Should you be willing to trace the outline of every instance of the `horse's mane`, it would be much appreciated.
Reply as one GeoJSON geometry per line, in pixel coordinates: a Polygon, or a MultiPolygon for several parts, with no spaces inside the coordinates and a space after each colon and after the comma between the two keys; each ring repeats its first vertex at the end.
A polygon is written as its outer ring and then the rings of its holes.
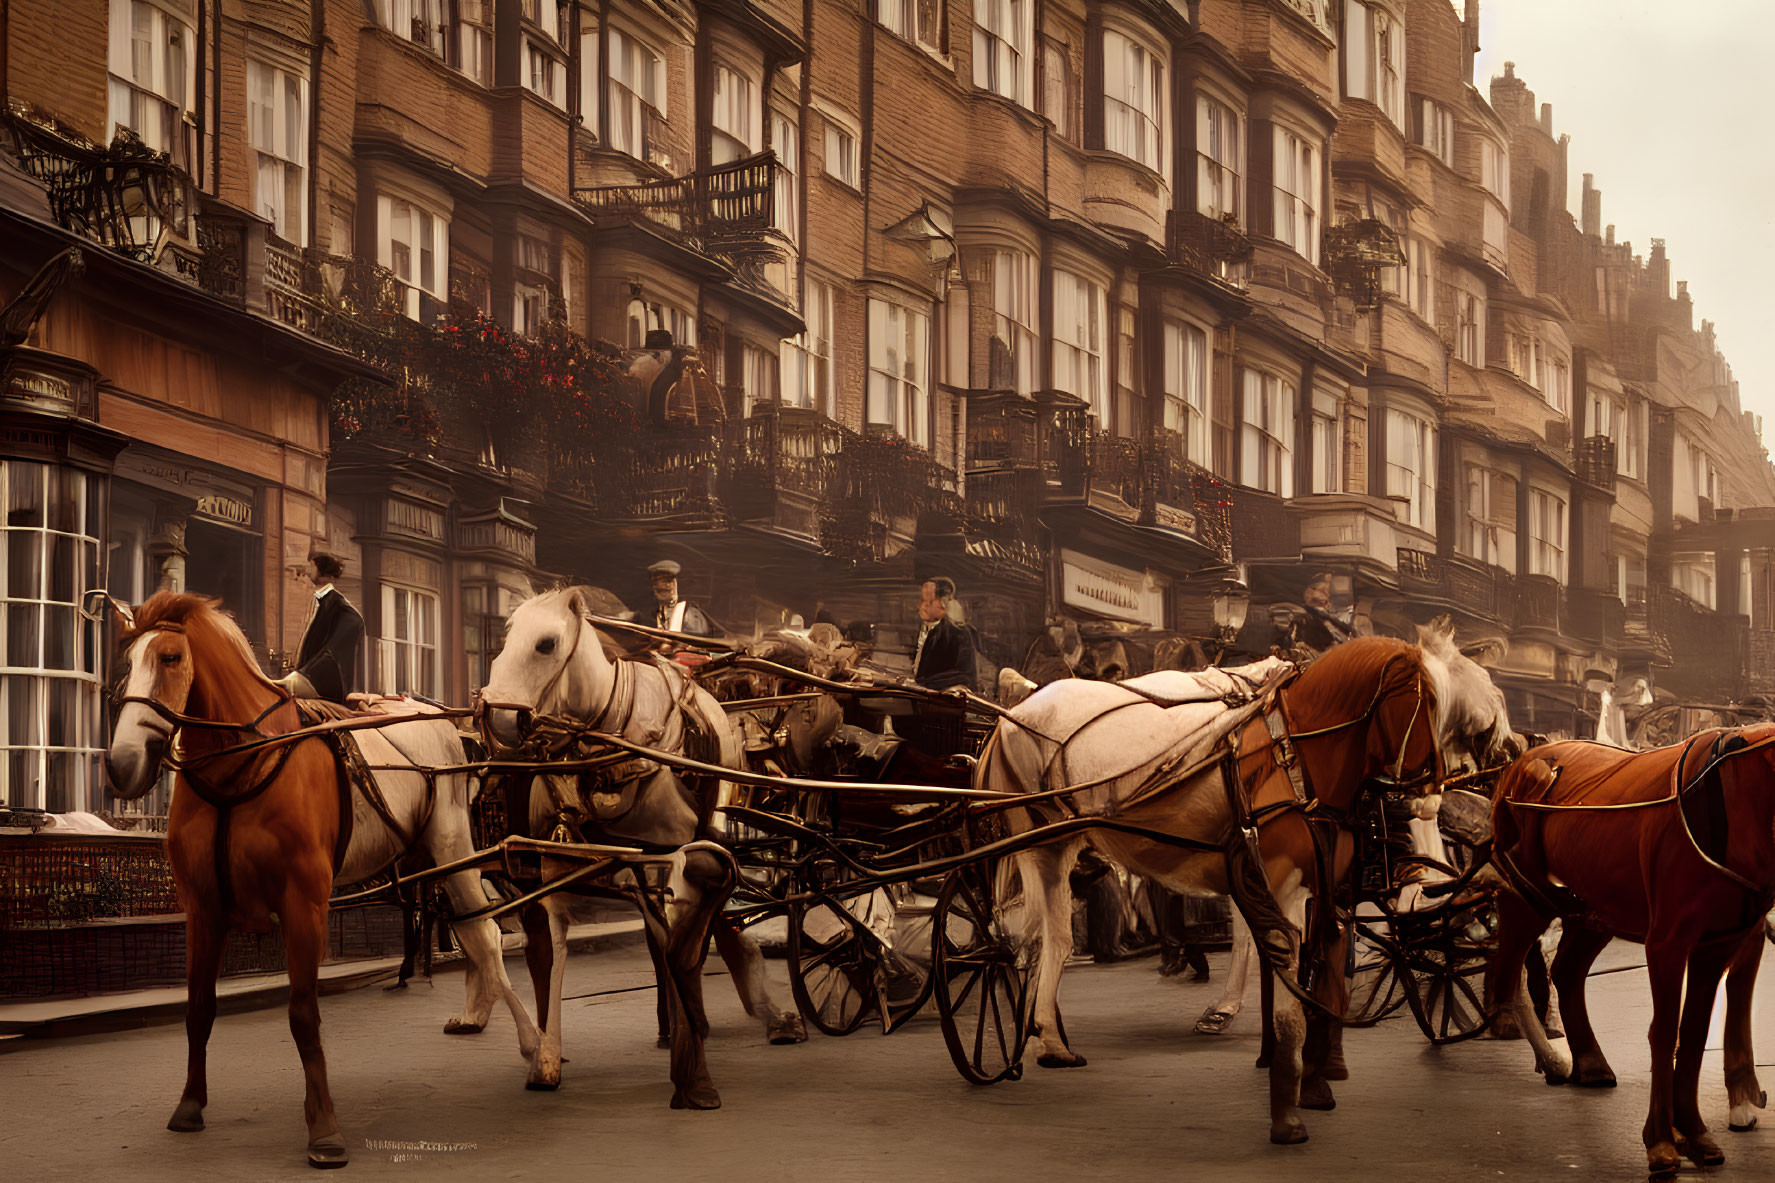
{"type": "Polygon", "coordinates": [[[184,633],[194,656],[193,664],[197,669],[215,674],[227,669],[230,662],[240,667],[240,673],[266,688],[276,691],[277,687],[261,670],[246,637],[232,616],[223,611],[219,599],[188,592],[158,591],[135,611],[134,625],[124,637],[126,643],[155,628],[171,626],[184,633]]]}

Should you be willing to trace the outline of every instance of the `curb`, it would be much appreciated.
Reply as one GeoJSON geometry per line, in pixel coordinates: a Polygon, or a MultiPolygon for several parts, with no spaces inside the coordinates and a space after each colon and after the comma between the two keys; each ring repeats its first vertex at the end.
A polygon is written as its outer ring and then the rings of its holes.
{"type": "MultiPolygon", "coordinates": [[[[34,1017],[7,1018],[8,1013],[53,1008],[57,1003],[32,1003],[0,1007],[0,1055],[21,1048],[28,1041],[113,1033],[184,1022],[186,1007],[185,990],[183,986],[125,994],[63,1000],[68,1012],[34,1017]]],[[[285,1005],[288,998],[288,978],[284,973],[234,980],[237,988],[229,990],[229,978],[219,983],[218,1015],[235,1014],[285,1005]]],[[[401,959],[387,958],[363,962],[342,962],[322,966],[318,992],[323,997],[349,992],[396,977],[401,959]]],[[[567,940],[569,955],[634,946],[646,942],[642,920],[635,918],[622,921],[573,925],[567,940]]],[[[455,972],[467,964],[458,952],[442,959],[434,954],[433,976],[455,972]]],[[[507,958],[523,954],[525,939],[523,933],[502,933],[502,951],[507,958]]]]}

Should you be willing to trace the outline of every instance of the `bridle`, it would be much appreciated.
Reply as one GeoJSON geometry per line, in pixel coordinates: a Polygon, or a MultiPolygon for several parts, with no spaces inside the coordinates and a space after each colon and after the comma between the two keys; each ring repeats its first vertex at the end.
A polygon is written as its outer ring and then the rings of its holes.
{"type": "MultiPolygon", "coordinates": [[[[1442,776],[1442,755],[1440,743],[1432,736],[1433,761],[1431,766],[1408,779],[1405,770],[1408,749],[1420,718],[1427,718],[1425,674],[1420,658],[1413,676],[1415,699],[1412,712],[1400,741],[1391,776],[1375,780],[1391,790],[1406,791],[1440,783],[1442,776]]],[[[1287,734],[1291,742],[1318,738],[1342,732],[1369,723],[1389,696],[1390,673],[1396,662],[1411,660],[1406,653],[1396,653],[1384,662],[1368,707],[1358,716],[1341,722],[1309,731],[1299,731],[1289,726],[1287,734]]],[[[1280,702],[1286,718],[1286,703],[1280,702]]]]}
{"type": "Polygon", "coordinates": [[[497,702],[486,699],[480,690],[475,691],[473,697],[473,717],[477,731],[487,751],[493,751],[503,746],[494,742],[488,712],[496,710],[511,711],[516,717],[516,725],[520,738],[520,746],[528,742],[535,728],[540,707],[574,663],[585,632],[593,630],[592,623],[579,613],[569,612],[579,627],[575,631],[567,653],[559,666],[542,685],[533,697],[534,706],[497,702]]]}

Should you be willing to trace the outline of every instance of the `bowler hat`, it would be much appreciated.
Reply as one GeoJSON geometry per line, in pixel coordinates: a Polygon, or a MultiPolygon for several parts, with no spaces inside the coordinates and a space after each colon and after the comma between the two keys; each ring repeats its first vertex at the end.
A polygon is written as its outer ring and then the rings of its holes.
{"type": "Polygon", "coordinates": [[[643,347],[648,351],[667,350],[673,349],[674,344],[674,337],[670,330],[662,329],[649,329],[646,334],[643,347]]]}
{"type": "Polygon", "coordinates": [[[656,577],[663,576],[675,578],[680,574],[681,567],[678,562],[666,559],[654,563],[647,568],[649,575],[656,577]]]}

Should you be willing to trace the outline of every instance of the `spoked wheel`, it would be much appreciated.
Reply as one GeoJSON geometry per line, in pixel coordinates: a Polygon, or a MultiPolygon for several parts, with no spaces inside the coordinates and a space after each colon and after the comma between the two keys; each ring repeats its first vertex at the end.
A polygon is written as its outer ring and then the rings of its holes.
{"type": "Polygon", "coordinates": [[[1476,1037],[1486,1029],[1487,1019],[1482,999],[1488,949],[1470,942],[1457,916],[1444,916],[1432,938],[1413,945],[1407,967],[1408,1000],[1420,1028],[1433,1044],[1442,1045],[1476,1037]]]}
{"type": "Polygon", "coordinates": [[[1039,946],[1022,940],[1007,919],[1004,903],[995,897],[992,865],[969,865],[950,872],[939,895],[933,923],[933,979],[945,1040],[958,1071],[969,1081],[980,1085],[1021,1077],[1021,1052],[1029,1034],[1032,972],[1039,946]]]}
{"type": "Polygon", "coordinates": [[[1346,1025],[1358,1027],[1371,1026],[1396,1012],[1406,1001],[1406,985],[1398,958],[1390,942],[1367,939],[1370,921],[1357,923],[1352,937],[1346,1025]]]}
{"type": "Polygon", "coordinates": [[[788,919],[791,990],[801,1013],[827,1036],[845,1036],[855,1031],[875,1008],[881,964],[880,945],[839,900],[824,895],[809,903],[792,906],[788,919]]]}

